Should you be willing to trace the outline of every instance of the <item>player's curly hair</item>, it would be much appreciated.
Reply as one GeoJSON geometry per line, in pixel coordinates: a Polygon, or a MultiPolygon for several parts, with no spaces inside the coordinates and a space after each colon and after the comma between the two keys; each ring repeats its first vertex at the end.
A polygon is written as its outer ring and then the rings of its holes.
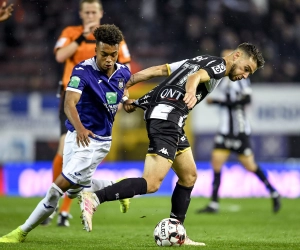
{"type": "Polygon", "coordinates": [[[123,35],[119,28],[116,26],[112,24],[104,24],[106,25],[102,25],[95,30],[94,32],[94,36],[96,39],[97,45],[100,41],[101,42],[111,45],[119,44],[123,39],[123,35]]]}
{"type": "Polygon", "coordinates": [[[249,57],[254,59],[256,61],[258,69],[263,67],[265,62],[265,61],[262,54],[255,45],[254,45],[250,43],[243,43],[239,45],[238,48],[239,49],[245,52],[249,57]]]}

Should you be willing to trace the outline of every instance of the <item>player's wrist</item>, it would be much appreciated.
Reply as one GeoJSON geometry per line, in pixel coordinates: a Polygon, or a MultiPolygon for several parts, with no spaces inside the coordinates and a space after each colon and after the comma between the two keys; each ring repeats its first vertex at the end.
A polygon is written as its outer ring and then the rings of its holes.
{"type": "Polygon", "coordinates": [[[74,40],[79,46],[84,40],[85,42],[85,38],[83,34],[81,34],[78,38],[74,40]]]}
{"type": "Polygon", "coordinates": [[[128,100],[128,97],[127,96],[123,96],[120,102],[123,103],[128,100]]]}

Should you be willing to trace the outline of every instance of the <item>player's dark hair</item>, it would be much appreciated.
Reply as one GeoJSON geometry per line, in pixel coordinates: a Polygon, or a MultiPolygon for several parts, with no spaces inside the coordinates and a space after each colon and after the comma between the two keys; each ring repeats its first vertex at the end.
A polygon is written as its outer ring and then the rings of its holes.
{"type": "Polygon", "coordinates": [[[103,6],[101,1],[99,0],[80,0],[79,5],[79,10],[83,9],[82,8],[83,3],[98,3],[100,6],[100,10],[103,10],[103,6]]]}
{"type": "Polygon", "coordinates": [[[265,62],[264,58],[263,58],[262,54],[255,45],[248,43],[243,43],[239,45],[238,48],[239,49],[245,52],[249,57],[254,59],[256,61],[258,69],[263,67],[265,62]]]}
{"type": "Polygon", "coordinates": [[[107,44],[112,45],[118,44],[123,40],[123,36],[122,33],[118,27],[112,24],[113,25],[107,24],[103,25],[102,25],[95,30],[94,32],[94,36],[96,39],[96,43],[102,42],[107,44]]]}

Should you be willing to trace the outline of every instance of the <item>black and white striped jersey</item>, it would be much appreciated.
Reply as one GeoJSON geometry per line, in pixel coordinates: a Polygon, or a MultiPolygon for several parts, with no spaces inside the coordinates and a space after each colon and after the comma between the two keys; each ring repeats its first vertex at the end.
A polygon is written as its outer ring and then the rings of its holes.
{"type": "Polygon", "coordinates": [[[251,133],[251,129],[249,121],[247,118],[245,110],[245,106],[251,102],[251,94],[252,92],[249,79],[244,79],[237,81],[231,81],[228,77],[224,77],[220,83],[216,94],[218,94],[218,98],[214,98],[214,102],[220,106],[220,116],[219,133],[226,135],[232,135],[236,136],[240,133],[244,133],[248,135],[251,133]]]}
{"type": "Polygon", "coordinates": [[[176,123],[182,128],[190,110],[189,111],[183,100],[186,92],[185,87],[188,76],[202,69],[206,70],[210,77],[209,81],[199,84],[196,91],[197,102],[196,105],[202,101],[206,96],[206,95],[214,90],[219,83],[221,78],[224,76],[226,69],[226,64],[224,58],[207,55],[205,55],[173,63],[168,65],[170,75],[162,82],[153,89],[143,96],[135,101],[135,105],[141,108],[145,111],[145,119],[157,119],[168,120],[176,123]]]}

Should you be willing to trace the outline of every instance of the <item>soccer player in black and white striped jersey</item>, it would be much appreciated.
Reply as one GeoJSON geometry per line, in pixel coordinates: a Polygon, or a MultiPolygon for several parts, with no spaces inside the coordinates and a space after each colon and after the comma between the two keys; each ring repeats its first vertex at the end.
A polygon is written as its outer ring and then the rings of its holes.
{"type": "MultiPolygon", "coordinates": [[[[264,184],[269,191],[273,202],[273,210],[275,213],[279,211],[281,205],[280,202],[280,196],[273,186],[270,184],[265,175],[259,166],[255,161],[250,142],[251,127],[246,115],[245,106],[251,102],[251,90],[249,78],[236,81],[231,81],[228,77],[224,77],[218,86],[219,93],[218,97],[206,99],[207,103],[219,105],[220,115],[219,131],[215,137],[215,142],[213,152],[212,150],[211,162],[214,172],[213,188],[212,190],[211,201],[205,208],[197,210],[197,213],[216,213],[219,209],[219,198],[218,193],[221,181],[221,168],[228,159],[231,153],[236,153],[241,164],[248,170],[254,173],[264,184]]],[[[225,56],[233,51],[225,50],[221,53],[225,56]]]]}
{"type": "MultiPolygon", "coordinates": [[[[97,206],[105,202],[156,192],[159,188],[164,178],[171,168],[175,171],[178,179],[171,198],[172,207],[169,216],[184,223],[190,202],[191,193],[197,178],[197,169],[189,142],[184,131],[185,122],[189,114],[196,104],[200,103],[206,96],[216,88],[223,77],[227,76],[234,81],[246,78],[264,65],[264,60],[262,54],[254,45],[247,43],[242,43],[231,54],[224,57],[220,57],[208,55],[199,55],[192,58],[169,64],[165,64],[151,67],[134,74],[126,84],[127,89],[138,83],[160,76],[167,76],[162,82],[143,96],[136,100],[129,99],[122,104],[126,112],[132,112],[136,107],[143,108],[149,140],[149,145],[145,160],[143,176],[139,178],[128,178],[94,193],[83,191],[80,197],[80,205],[90,204],[94,212],[97,206]]],[[[83,210],[82,217],[87,230],[92,227],[92,220],[93,212],[89,213],[83,210]]],[[[187,236],[183,245],[204,246],[203,242],[193,241],[187,236]]],[[[124,93],[128,93],[125,88],[124,93]]]]}

